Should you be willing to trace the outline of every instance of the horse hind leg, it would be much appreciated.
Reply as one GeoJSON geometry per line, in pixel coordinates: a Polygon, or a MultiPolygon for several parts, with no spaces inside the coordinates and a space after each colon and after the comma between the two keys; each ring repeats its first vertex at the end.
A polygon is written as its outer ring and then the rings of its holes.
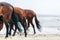
{"type": "Polygon", "coordinates": [[[27,24],[25,18],[22,23],[23,25],[25,36],[26,37],[27,37],[27,33],[26,30],[27,24]]]}
{"type": "Polygon", "coordinates": [[[13,34],[14,37],[17,30],[16,26],[13,34]]]}
{"type": "Polygon", "coordinates": [[[31,20],[31,24],[33,28],[34,32],[35,35],[36,33],[35,28],[33,22],[31,20]]]}
{"type": "Polygon", "coordinates": [[[10,25],[10,29],[8,33],[10,36],[11,34],[11,29],[12,29],[10,25]]]}

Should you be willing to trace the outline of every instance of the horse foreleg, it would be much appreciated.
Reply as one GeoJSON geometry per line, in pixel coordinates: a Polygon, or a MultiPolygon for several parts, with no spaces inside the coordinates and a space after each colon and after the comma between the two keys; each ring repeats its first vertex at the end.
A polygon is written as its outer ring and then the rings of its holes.
{"type": "Polygon", "coordinates": [[[27,33],[25,27],[24,28],[25,37],[27,37],[27,33]]]}
{"type": "Polygon", "coordinates": [[[13,28],[13,24],[10,24],[10,26],[9,35],[11,35],[11,31],[13,28]]]}
{"type": "Polygon", "coordinates": [[[8,33],[9,33],[10,36],[11,34],[11,29],[12,29],[10,25],[10,29],[8,33]]]}
{"type": "Polygon", "coordinates": [[[22,22],[23,27],[24,29],[25,37],[27,37],[27,33],[26,30],[27,24],[25,18],[22,22]]]}
{"type": "Polygon", "coordinates": [[[9,25],[7,23],[6,26],[6,36],[4,37],[8,37],[8,29],[9,25]]]}
{"type": "Polygon", "coordinates": [[[12,19],[9,23],[10,26],[9,35],[11,35],[11,31],[13,28],[13,23],[12,19]]]}

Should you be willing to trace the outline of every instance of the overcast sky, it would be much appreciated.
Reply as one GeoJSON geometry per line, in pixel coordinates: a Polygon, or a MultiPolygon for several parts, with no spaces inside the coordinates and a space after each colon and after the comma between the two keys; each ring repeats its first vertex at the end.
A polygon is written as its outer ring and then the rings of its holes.
{"type": "Polygon", "coordinates": [[[46,15],[58,15],[56,16],[60,15],[60,0],[0,0],[0,2],[4,1],[2,2],[7,2],[13,5],[14,6],[20,7],[24,9],[30,9],[35,11],[37,13],[35,14],[46,15]]]}

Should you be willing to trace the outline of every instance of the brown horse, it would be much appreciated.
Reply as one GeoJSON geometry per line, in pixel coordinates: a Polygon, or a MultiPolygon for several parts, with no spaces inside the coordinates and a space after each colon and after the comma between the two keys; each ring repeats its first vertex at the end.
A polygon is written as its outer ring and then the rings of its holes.
{"type": "MultiPolygon", "coordinates": [[[[34,32],[35,35],[35,32],[36,34],[35,29],[33,22],[32,23],[34,16],[35,18],[35,20],[37,28],[40,29],[41,27],[38,20],[37,19],[35,12],[31,10],[23,9],[16,7],[14,7],[15,12],[18,17],[20,22],[21,22],[22,25],[24,21],[23,22],[23,18],[26,22],[26,18],[28,22],[28,26],[24,26],[23,24],[23,28],[25,28],[24,32],[25,31],[30,27],[29,25],[31,24],[33,28],[34,32]],[[21,17],[20,18],[20,16],[21,16],[21,17]]],[[[25,37],[27,34],[26,32],[25,37]]],[[[15,34],[16,33],[12,34],[15,35],[15,34]]],[[[12,22],[11,21],[11,23],[12,23],[12,22]]],[[[27,25],[27,24],[26,23],[26,25],[27,25]]],[[[16,29],[15,30],[16,32],[16,29]]],[[[39,29],[39,31],[40,31],[40,30],[39,29]]]]}
{"type": "Polygon", "coordinates": [[[4,2],[0,2],[0,25],[1,27],[2,26],[1,28],[0,26],[0,30],[3,28],[3,21],[5,23],[6,27],[6,37],[8,37],[8,31],[9,25],[8,24],[11,20],[12,19],[14,23],[16,28],[18,28],[19,32],[21,30],[18,26],[17,22],[18,22],[17,16],[14,14],[14,10],[13,6],[8,3],[4,2]]]}
{"type": "MultiPolygon", "coordinates": [[[[25,37],[27,36],[26,28],[27,26],[26,19],[24,15],[20,13],[23,13],[21,9],[21,12],[19,8],[14,8],[15,13],[17,16],[19,20],[19,21],[22,25],[24,29],[25,37]]],[[[12,20],[11,20],[9,24],[10,24],[11,28],[9,32],[10,36],[11,34],[11,30],[14,24],[12,20]]],[[[14,37],[15,34],[17,29],[15,27],[15,30],[13,34],[14,37]]]]}
{"type": "Polygon", "coordinates": [[[41,27],[37,18],[36,14],[33,10],[25,9],[24,8],[24,13],[28,22],[28,25],[27,30],[30,26],[31,23],[32,26],[34,31],[34,35],[36,33],[35,30],[35,28],[33,22],[33,18],[35,18],[36,27],[37,27],[40,32],[41,30],[40,29],[41,27]]]}
{"type": "Polygon", "coordinates": [[[41,26],[40,25],[35,12],[31,10],[19,8],[17,7],[13,8],[15,9],[15,13],[17,11],[19,12],[15,15],[23,15],[25,17],[25,21],[27,18],[28,23],[28,27],[26,27],[26,31],[30,26],[31,23],[32,26],[34,31],[34,35],[36,33],[35,30],[35,28],[33,22],[33,18],[35,18],[35,22],[37,27],[39,30],[40,31],[41,26]],[[17,10],[17,9],[18,9],[19,10],[17,10]]]}

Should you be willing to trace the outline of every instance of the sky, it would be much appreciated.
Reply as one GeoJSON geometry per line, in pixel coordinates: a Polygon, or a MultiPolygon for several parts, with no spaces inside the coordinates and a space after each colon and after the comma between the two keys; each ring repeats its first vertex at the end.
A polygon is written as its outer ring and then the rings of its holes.
{"type": "Polygon", "coordinates": [[[0,2],[7,2],[13,5],[14,6],[15,6],[25,9],[29,9],[34,10],[34,13],[35,11],[38,16],[38,14],[41,15],[54,15],[59,16],[60,14],[60,0],[0,0],[0,2]]]}

